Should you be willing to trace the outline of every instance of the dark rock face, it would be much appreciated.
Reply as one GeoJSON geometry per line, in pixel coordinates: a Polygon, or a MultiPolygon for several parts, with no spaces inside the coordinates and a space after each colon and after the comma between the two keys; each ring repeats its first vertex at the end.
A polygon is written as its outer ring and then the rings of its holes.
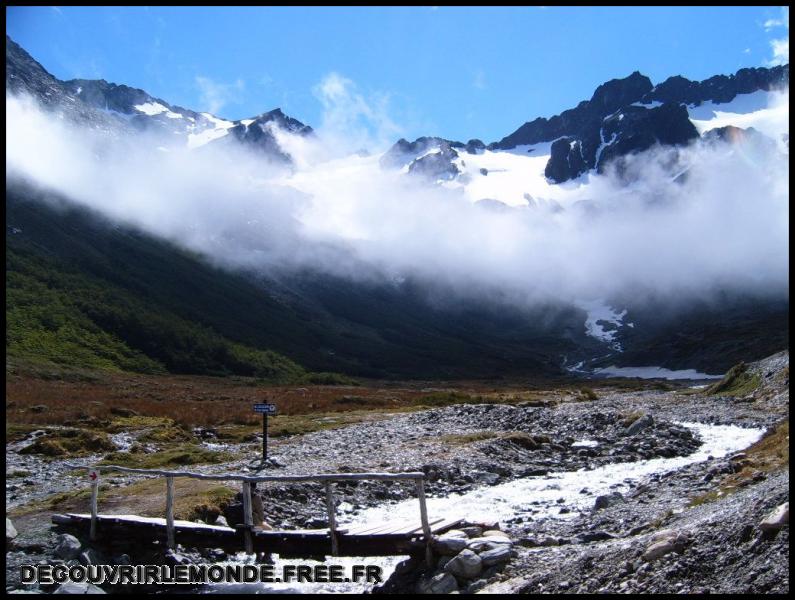
{"type": "Polygon", "coordinates": [[[613,141],[603,148],[600,156],[594,158],[598,172],[603,172],[606,165],[616,158],[645,150],[656,144],[679,146],[684,145],[699,137],[697,130],[689,119],[687,109],[683,106],[676,104],[665,104],[659,107],[650,109],[631,106],[621,113],[621,119],[614,115],[605,120],[602,130],[602,135],[606,142],[613,141]]]}
{"type": "Polygon", "coordinates": [[[287,132],[300,135],[311,135],[313,132],[312,128],[284,114],[280,108],[258,115],[251,123],[245,124],[240,122],[230,129],[228,139],[224,137],[209,144],[215,145],[229,143],[229,140],[234,140],[264,153],[274,160],[286,163],[292,162],[290,156],[281,149],[273,133],[272,128],[277,127],[287,132]]]}
{"type": "Polygon", "coordinates": [[[409,173],[423,176],[435,180],[447,180],[452,179],[459,173],[459,169],[452,161],[458,158],[458,153],[451,148],[449,144],[444,143],[437,152],[432,152],[411,162],[409,166],[409,173]]]}
{"type": "Polygon", "coordinates": [[[551,156],[545,168],[545,176],[555,182],[558,183],[572,179],[587,170],[587,164],[583,154],[582,142],[568,137],[564,137],[554,142],[551,147],[551,156]]]}
{"type": "Polygon", "coordinates": [[[124,120],[96,109],[75,98],[68,87],[50,74],[21,47],[7,36],[6,41],[6,91],[15,94],[27,94],[36,99],[45,110],[57,111],[70,121],[89,126],[93,128],[120,134],[130,131],[130,127],[124,120]]]}
{"type": "MultiPolygon", "coordinates": [[[[153,97],[143,90],[100,80],[75,79],[68,81],[61,81],[52,76],[22,48],[7,36],[6,57],[6,90],[15,93],[25,93],[33,97],[46,109],[60,113],[70,121],[108,131],[119,136],[141,131],[149,131],[167,134],[176,146],[187,144],[188,135],[218,128],[218,124],[211,114],[197,112],[170,104],[164,100],[153,97]],[[136,108],[147,104],[162,106],[150,112],[136,108]]],[[[271,130],[272,125],[294,134],[311,135],[312,129],[297,120],[287,116],[278,108],[258,116],[248,125],[238,120],[227,135],[212,141],[208,145],[215,145],[239,142],[248,147],[257,149],[278,162],[290,163],[291,159],[279,146],[271,130]]]]}
{"type": "Polygon", "coordinates": [[[486,149],[486,145],[482,141],[478,139],[470,139],[465,146],[466,153],[475,154],[481,152],[486,149]]]}
{"type": "Polygon", "coordinates": [[[601,115],[610,114],[638,100],[653,89],[651,82],[649,78],[636,71],[624,79],[615,79],[599,86],[594,93],[588,105],[588,110],[601,115]]]}
{"type": "Polygon", "coordinates": [[[444,152],[447,151],[448,156],[452,156],[448,150],[456,148],[465,148],[471,146],[477,149],[478,143],[483,144],[478,140],[470,140],[467,146],[460,142],[452,141],[437,137],[429,137],[423,136],[411,142],[401,138],[383,155],[380,161],[381,166],[385,168],[400,168],[410,163],[433,148],[438,148],[444,152]]]}
{"type": "Polygon", "coordinates": [[[435,181],[452,179],[460,172],[458,168],[453,162],[459,155],[457,150],[464,150],[474,153],[485,149],[485,145],[479,140],[470,140],[467,144],[436,137],[419,137],[413,143],[401,138],[382,156],[380,163],[381,167],[396,169],[409,165],[408,172],[414,175],[419,175],[435,181]]]}
{"type": "Polygon", "coordinates": [[[687,104],[699,104],[706,101],[712,101],[718,103],[724,103],[732,100],[739,94],[746,94],[761,90],[768,90],[787,87],[789,83],[789,65],[782,65],[770,68],[745,68],[730,76],[718,75],[701,82],[695,82],[680,76],[671,77],[655,87],[643,96],[642,102],[647,103],[654,101],[664,102],[677,102],[687,104]]]}
{"type": "Polygon", "coordinates": [[[557,183],[573,179],[590,169],[596,168],[602,173],[606,165],[617,158],[647,149],[656,144],[679,146],[686,144],[699,136],[689,119],[685,104],[698,104],[709,100],[719,103],[731,101],[736,95],[788,86],[789,66],[785,65],[772,68],[742,69],[732,76],[719,75],[701,82],[694,82],[680,76],[671,77],[661,84],[653,87],[649,79],[636,71],[624,79],[614,79],[598,87],[591,99],[548,119],[538,118],[525,124],[501,140],[488,145],[491,150],[513,149],[517,146],[553,142],[550,159],[545,171],[546,177],[557,183]],[[661,102],[662,106],[653,106],[652,102],[661,102]]]}

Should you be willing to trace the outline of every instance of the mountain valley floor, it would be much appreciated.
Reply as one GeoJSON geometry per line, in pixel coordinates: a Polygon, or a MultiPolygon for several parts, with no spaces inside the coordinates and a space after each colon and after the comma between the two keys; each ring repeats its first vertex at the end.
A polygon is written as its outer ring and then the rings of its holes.
{"type": "MultiPolygon", "coordinates": [[[[517,512],[499,520],[499,527],[514,540],[512,560],[478,580],[456,588],[463,592],[788,592],[788,517],[772,528],[759,523],[788,500],[788,352],[784,352],[732,370],[723,381],[712,383],[627,380],[516,382],[363,382],[357,386],[262,387],[254,380],[96,373],[14,364],[7,366],[6,512],[18,534],[7,538],[7,590],[20,589],[18,565],[55,560],[57,538],[49,523],[52,513],[88,510],[88,486],[82,473],[67,470],[65,463],[110,464],[195,471],[294,474],[364,471],[425,471],[430,510],[442,510],[444,499],[494,494],[531,480],[554,491],[516,500],[517,512]],[[759,432],[747,449],[687,462],[705,441],[692,423],[706,424],[732,432],[759,432]],[[258,463],[262,427],[251,406],[255,402],[275,402],[280,414],[271,420],[270,460],[264,470],[258,463]],[[588,481],[589,474],[626,465],[628,476],[603,493],[588,481]],[[577,473],[584,482],[576,502],[555,491],[562,473],[577,473]],[[645,475],[635,475],[630,468],[650,462],[680,460],[683,466],[645,475]],[[669,550],[650,559],[652,546],[670,542],[669,550]]],[[[266,522],[282,528],[324,527],[326,513],[320,484],[282,484],[263,485],[266,522]]],[[[99,512],[163,516],[163,481],[110,472],[103,475],[99,512]]],[[[237,490],[218,483],[185,479],[176,483],[177,518],[213,522],[237,490]]],[[[397,509],[415,496],[412,488],[397,483],[365,482],[337,487],[343,517],[382,507],[397,509]]],[[[380,591],[411,592],[436,573],[408,563],[380,591]]],[[[214,562],[219,555],[184,547],[180,555],[192,562],[214,562]]],[[[130,560],[157,560],[144,551],[130,560]]]]}

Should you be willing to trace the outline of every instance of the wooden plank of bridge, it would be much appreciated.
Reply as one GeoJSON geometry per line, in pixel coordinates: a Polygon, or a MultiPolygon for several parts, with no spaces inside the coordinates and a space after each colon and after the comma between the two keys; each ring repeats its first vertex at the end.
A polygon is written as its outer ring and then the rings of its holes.
{"type": "MultiPolygon", "coordinates": [[[[382,535],[406,533],[422,529],[422,524],[417,524],[415,519],[398,522],[383,523],[376,525],[367,525],[357,530],[349,531],[349,535],[382,535]]],[[[441,521],[444,519],[437,519],[429,523],[432,525],[441,521]]]]}
{"type": "Polygon", "coordinates": [[[167,488],[166,505],[166,515],[167,541],[168,549],[176,549],[174,519],[174,477],[166,477],[167,488]]]}

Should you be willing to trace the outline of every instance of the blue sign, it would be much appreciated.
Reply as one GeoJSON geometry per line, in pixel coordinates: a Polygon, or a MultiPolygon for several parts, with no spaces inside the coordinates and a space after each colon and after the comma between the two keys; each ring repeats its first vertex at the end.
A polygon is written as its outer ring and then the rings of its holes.
{"type": "Polygon", "coordinates": [[[258,403],[254,405],[254,411],[258,413],[262,413],[266,414],[275,415],[276,413],[276,405],[267,403],[258,403]]]}

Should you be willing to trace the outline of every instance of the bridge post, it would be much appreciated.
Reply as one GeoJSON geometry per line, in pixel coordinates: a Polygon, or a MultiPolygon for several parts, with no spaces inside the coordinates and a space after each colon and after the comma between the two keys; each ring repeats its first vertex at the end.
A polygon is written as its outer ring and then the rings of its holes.
{"type": "Polygon", "coordinates": [[[428,518],[424,485],[424,479],[419,478],[416,480],[418,499],[419,497],[421,522],[423,533],[426,543],[426,562],[429,566],[433,566],[433,555],[431,546],[432,540],[432,534],[429,523],[428,518]]]}
{"type": "Polygon", "coordinates": [[[328,516],[331,542],[332,552],[332,556],[338,556],[339,552],[338,541],[336,529],[335,506],[334,507],[333,494],[331,484],[331,482],[327,481],[325,483],[326,501],[328,516]]]}
{"type": "Polygon", "coordinates": [[[92,480],[91,497],[91,512],[90,535],[90,540],[96,540],[98,536],[97,528],[98,524],[98,501],[99,477],[97,477],[92,480]]]}
{"type": "Polygon", "coordinates": [[[167,542],[168,548],[172,550],[176,548],[175,537],[174,514],[174,478],[169,475],[166,479],[167,486],[166,505],[166,514],[167,542]]]}
{"type": "Polygon", "coordinates": [[[244,522],[244,536],[245,552],[248,554],[253,554],[253,542],[252,537],[253,519],[252,508],[251,489],[249,481],[243,481],[242,487],[244,522]]]}

